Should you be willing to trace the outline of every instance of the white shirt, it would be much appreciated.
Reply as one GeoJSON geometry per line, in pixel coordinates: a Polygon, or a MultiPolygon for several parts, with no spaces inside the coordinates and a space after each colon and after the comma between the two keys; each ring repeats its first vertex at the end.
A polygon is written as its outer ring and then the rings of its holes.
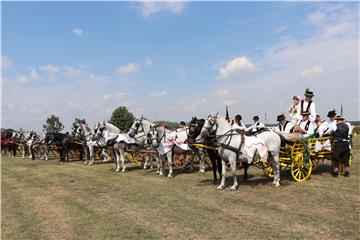
{"type": "Polygon", "coordinates": [[[287,121],[284,123],[284,125],[282,125],[279,123],[276,127],[276,131],[286,133],[290,133],[291,129],[293,128],[293,124],[291,122],[287,121]],[[285,124],[286,124],[285,129],[284,126],[285,124]]]}
{"type": "Polygon", "coordinates": [[[321,137],[325,134],[330,134],[330,133],[335,131],[336,129],[336,120],[332,121],[326,120],[328,121],[323,122],[318,128],[318,132],[320,137],[321,137]]]}
{"type": "Polygon", "coordinates": [[[237,129],[242,130],[240,131],[244,131],[246,128],[246,127],[241,121],[240,123],[240,127],[235,121],[233,125],[232,124],[232,129],[236,130],[237,129]]]}
{"type": "Polygon", "coordinates": [[[306,138],[314,134],[314,124],[309,120],[303,121],[303,120],[299,122],[299,124],[300,128],[306,131],[307,132],[303,135],[304,137],[305,138],[306,138]],[[309,124],[307,130],[305,129],[307,124],[309,124]]]}
{"type": "MultiPolygon", "coordinates": [[[[344,122],[348,125],[349,129],[349,134],[348,132],[349,138],[352,134],[353,129],[354,127],[348,122],[344,122]]],[[[336,127],[336,124],[335,125],[336,127]]]]}
{"type": "Polygon", "coordinates": [[[257,132],[259,129],[264,128],[265,128],[265,126],[262,122],[258,121],[253,124],[253,125],[246,129],[246,131],[257,132]]]}
{"type": "MultiPolygon", "coordinates": [[[[308,101],[304,100],[302,100],[301,102],[300,100],[299,106],[299,110],[296,115],[298,120],[302,121],[302,117],[301,112],[306,110],[309,103],[308,101]],[[303,109],[301,109],[301,105],[302,101],[303,101],[303,109]]],[[[309,110],[310,114],[310,121],[313,122],[314,122],[316,118],[315,104],[312,100],[309,110]]]]}

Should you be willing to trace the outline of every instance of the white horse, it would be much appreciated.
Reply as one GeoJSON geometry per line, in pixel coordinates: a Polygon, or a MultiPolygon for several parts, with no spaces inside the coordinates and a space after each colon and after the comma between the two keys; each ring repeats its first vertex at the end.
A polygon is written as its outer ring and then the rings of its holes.
{"type": "Polygon", "coordinates": [[[125,163],[125,150],[129,149],[133,150],[137,150],[143,147],[146,139],[146,137],[142,140],[141,136],[136,139],[131,138],[128,134],[120,133],[120,130],[115,126],[109,123],[101,122],[97,124],[94,130],[95,132],[93,139],[97,141],[103,141],[106,146],[113,146],[116,159],[116,166],[115,171],[120,172],[125,172],[126,168],[125,163]]]}
{"type": "Polygon", "coordinates": [[[29,158],[32,158],[32,160],[35,160],[35,152],[39,153],[40,159],[43,159],[48,160],[48,148],[46,144],[45,143],[45,134],[43,133],[37,133],[33,131],[30,134],[28,139],[26,143],[30,152],[29,158]]]}
{"type": "MultiPolygon", "coordinates": [[[[142,116],[139,118],[135,118],[135,119],[132,125],[126,135],[134,139],[136,144],[132,146],[133,150],[140,150],[145,148],[146,149],[151,150],[151,147],[147,145],[148,141],[148,140],[147,136],[150,130],[150,127],[155,124],[154,123],[150,121],[142,116]]],[[[160,173],[158,174],[162,175],[162,172],[160,172],[159,158],[158,154],[151,153],[149,152],[145,157],[145,162],[143,162],[143,167],[145,170],[150,160],[151,168],[153,168],[153,159],[154,157],[157,163],[157,172],[155,173],[160,173]]],[[[121,148],[121,152],[119,152],[123,154],[125,152],[126,144],[122,142],[121,148]]],[[[123,161],[124,157],[121,157],[122,161],[123,161]]]]}
{"type": "Polygon", "coordinates": [[[230,190],[237,190],[238,184],[236,174],[236,160],[240,157],[245,158],[245,160],[252,161],[245,153],[247,152],[246,146],[250,143],[256,141],[261,141],[265,146],[267,150],[266,155],[261,158],[262,161],[271,160],[274,172],[274,179],[273,183],[276,187],[280,185],[280,173],[279,154],[281,142],[280,136],[276,133],[270,130],[259,133],[255,136],[248,137],[242,134],[238,134],[231,126],[226,119],[215,114],[208,117],[201,131],[200,135],[204,138],[211,136],[215,136],[216,141],[219,146],[219,153],[222,159],[222,173],[221,184],[216,188],[221,189],[225,188],[226,161],[230,163],[234,183],[230,190]]]}
{"type": "MultiPolygon", "coordinates": [[[[187,139],[186,129],[177,132],[169,130],[161,126],[156,125],[152,125],[149,133],[148,134],[148,140],[152,146],[158,148],[159,154],[162,158],[166,156],[169,168],[169,172],[168,177],[173,177],[173,170],[172,166],[173,160],[173,154],[180,153],[186,155],[187,160],[190,153],[195,153],[196,157],[200,160],[200,172],[203,173],[205,168],[203,159],[199,151],[189,148],[185,142],[187,139]]],[[[160,175],[162,175],[163,169],[162,164],[162,160],[160,160],[160,175]]],[[[193,162],[190,163],[193,165],[193,162]]]]}
{"type": "MultiPolygon", "coordinates": [[[[86,156],[84,164],[87,165],[93,165],[94,163],[94,147],[106,148],[106,143],[102,138],[98,141],[94,141],[93,138],[94,134],[95,134],[93,130],[85,124],[83,123],[79,123],[74,126],[75,137],[82,139],[85,141],[87,148],[88,156],[86,156]]],[[[109,157],[106,153],[102,152],[101,155],[103,156],[106,161],[110,161],[109,157]]],[[[114,128],[115,134],[117,134],[118,130],[114,128]]]]}

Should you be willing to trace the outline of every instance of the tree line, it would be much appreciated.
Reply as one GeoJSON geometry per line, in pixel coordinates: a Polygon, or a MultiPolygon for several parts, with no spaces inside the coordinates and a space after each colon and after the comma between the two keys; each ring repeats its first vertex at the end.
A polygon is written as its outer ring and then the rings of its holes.
{"type": "MultiPolygon", "coordinates": [[[[130,112],[128,110],[125,106],[120,106],[113,111],[110,119],[109,122],[117,127],[121,130],[125,132],[129,130],[135,118],[133,114],[130,112]]],[[[51,116],[47,118],[45,124],[43,124],[43,130],[44,132],[55,133],[61,132],[64,128],[65,127],[60,120],[61,119],[57,116],[52,114],[51,116]]],[[[161,120],[163,121],[156,121],[157,124],[164,126],[166,125],[169,129],[174,129],[178,128],[179,124],[177,122],[165,121],[161,120]]],[[[73,123],[74,127],[76,123],[81,122],[85,124],[86,124],[86,119],[76,118],[75,119],[73,123]]]]}

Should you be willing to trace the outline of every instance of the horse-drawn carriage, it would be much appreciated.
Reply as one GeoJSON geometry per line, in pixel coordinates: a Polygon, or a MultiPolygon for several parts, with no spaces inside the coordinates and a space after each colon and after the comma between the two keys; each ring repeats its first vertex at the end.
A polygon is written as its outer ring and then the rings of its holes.
{"type": "MultiPolygon", "coordinates": [[[[332,138],[329,136],[326,137],[314,138],[308,138],[301,141],[296,141],[291,144],[281,147],[280,152],[280,165],[283,169],[289,168],[292,176],[295,181],[300,182],[307,180],[311,175],[313,171],[317,168],[319,164],[325,160],[331,160],[333,144],[332,138]]],[[[261,162],[262,161],[258,160],[253,164],[263,170],[265,175],[272,177],[273,175],[273,170],[270,164],[261,162]]],[[[340,164],[340,172],[341,174],[344,170],[343,164],[340,164]]],[[[351,162],[351,155],[350,157],[350,164],[351,162]]]]}

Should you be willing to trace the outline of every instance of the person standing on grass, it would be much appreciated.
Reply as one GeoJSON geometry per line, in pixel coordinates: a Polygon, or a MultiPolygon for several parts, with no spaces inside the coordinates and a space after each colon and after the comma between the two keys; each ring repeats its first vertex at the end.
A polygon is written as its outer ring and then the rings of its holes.
{"type": "Polygon", "coordinates": [[[336,126],[333,133],[333,139],[334,143],[332,156],[331,157],[333,169],[333,175],[334,177],[338,177],[339,169],[339,161],[343,162],[345,169],[344,177],[349,177],[350,173],[349,162],[350,155],[349,136],[349,129],[348,125],[344,122],[344,118],[341,116],[336,116],[335,118],[336,122],[336,126]]]}

